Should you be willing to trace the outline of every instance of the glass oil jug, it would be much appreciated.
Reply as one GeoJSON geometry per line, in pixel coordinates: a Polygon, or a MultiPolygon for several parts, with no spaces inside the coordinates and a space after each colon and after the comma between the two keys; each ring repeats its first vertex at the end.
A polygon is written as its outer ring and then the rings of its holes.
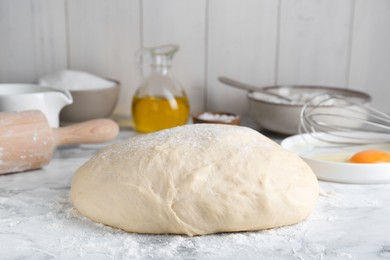
{"type": "Polygon", "coordinates": [[[140,50],[137,55],[144,79],[134,95],[132,102],[132,116],[135,129],[139,132],[147,133],[186,124],[189,115],[189,103],[186,95],[180,84],[173,76],[171,72],[171,65],[174,54],[179,50],[179,46],[170,44],[140,50]],[[144,66],[143,61],[145,57],[149,57],[150,63],[150,67],[148,75],[144,76],[144,66]]]}

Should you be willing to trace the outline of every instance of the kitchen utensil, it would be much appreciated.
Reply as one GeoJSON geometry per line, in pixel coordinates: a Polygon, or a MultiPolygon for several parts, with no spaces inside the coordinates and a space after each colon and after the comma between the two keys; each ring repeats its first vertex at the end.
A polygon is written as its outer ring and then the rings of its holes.
{"type": "MultiPolygon", "coordinates": [[[[143,49],[137,54],[140,68],[143,69],[143,61],[145,57],[151,58],[150,72],[144,79],[142,83],[133,96],[132,105],[132,116],[136,130],[140,132],[152,132],[160,130],[185,124],[189,116],[189,105],[187,97],[183,89],[178,82],[173,76],[171,72],[171,65],[174,54],[179,50],[179,46],[170,44],[156,47],[143,49]]],[[[148,73],[142,72],[143,75],[148,73]]]]}
{"type": "MultiPolygon", "coordinates": [[[[251,117],[259,127],[279,133],[292,135],[299,133],[300,118],[301,110],[306,102],[315,96],[325,93],[349,97],[354,97],[362,100],[362,103],[367,103],[370,101],[370,97],[367,93],[342,88],[319,86],[313,86],[296,85],[292,86],[272,86],[263,88],[268,92],[278,93],[291,98],[294,102],[290,102],[254,91],[250,91],[248,94],[249,106],[249,113],[251,117]]],[[[334,106],[325,106],[323,110],[339,110],[334,106]]]]}
{"type": "Polygon", "coordinates": [[[362,103],[363,100],[352,97],[341,96],[335,95],[323,94],[312,98],[302,108],[300,119],[300,132],[309,134],[314,138],[316,138],[323,142],[340,145],[353,145],[390,142],[390,115],[362,103]],[[357,135],[351,134],[352,132],[377,133],[383,133],[389,135],[357,135]],[[323,109],[327,107],[334,107],[334,109],[323,109]]]}
{"type": "Polygon", "coordinates": [[[17,112],[8,112],[0,113],[0,174],[11,173],[40,168],[49,162],[52,156],[55,147],[68,144],[99,143],[108,141],[116,137],[118,133],[118,126],[112,120],[106,119],[98,119],[60,128],[50,128],[47,120],[43,113],[37,110],[17,112]]]}
{"type": "Polygon", "coordinates": [[[0,84],[0,112],[22,111],[27,110],[32,110],[36,109],[45,114],[51,127],[59,127],[59,115],[60,111],[63,107],[72,103],[73,101],[71,94],[66,90],[58,90],[37,85],[31,84],[0,84]]]}
{"type": "Polygon", "coordinates": [[[255,86],[237,81],[233,79],[226,77],[222,76],[217,79],[222,83],[227,84],[227,85],[245,90],[252,91],[254,91],[268,95],[290,102],[294,101],[293,100],[285,96],[280,95],[272,92],[270,92],[265,89],[261,87],[255,86]]]}
{"type": "Polygon", "coordinates": [[[103,78],[83,71],[71,70],[61,70],[49,75],[44,76],[38,81],[41,86],[51,87],[60,90],[65,90],[69,91],[73,98],[73,103],[63,108],[60,113],[60,121],[61,125],[65,125],[78,122],[81,122],[93,119],[110,117],[116,106],[118,101],[120,90],[120,83],[115,80],[103,78]]]}
{"type": "MultiPolygon", "coordinates": [[[[301,156],[309,165],[320,180],[345,183],[371,184],[380,183],[390,183],[390,163],[369,163],[365,164],[359,163],[349,163],[345,161],[357,152],[370,149],[379,150],[390,152],[390,143],[382,144],[360,145],[339,147],[338,145],[328,145],[331,143],[321,141],[321,136],[325,133],[318,133],[318,138],[309,133],[291,136],[285,139],[281,143],[282,147],[301,156]]],[[[350,133],[357,139],[363,138],[378,139],[385,138],[389,136],[388,134],[359,132],[350,133]]],[[[328,136],[325,138],[336,138],[339,142],[342,138],[335,136],[328,136]]]]}

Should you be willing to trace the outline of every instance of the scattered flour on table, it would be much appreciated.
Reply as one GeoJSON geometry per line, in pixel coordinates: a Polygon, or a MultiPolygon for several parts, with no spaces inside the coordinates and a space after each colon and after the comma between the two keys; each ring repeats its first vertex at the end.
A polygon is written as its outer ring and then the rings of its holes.
{"type": "MultiPolygon", "coordinates": [[[[346,253],[339,253],[327,250],[325,246],[309,239],[311,228],[324,218],[323,214],[317,209],[308,220],[291,226],[256,232],[231,233],[192,237],[173,235],[149,235],[129,233],[93,222],[82,216],[74,210],[67,196],[57,197],[55,202],[50,206],[51,212],[41,217],[48,225],[43,227],[40,246],[28,244],[21,245],[18,249],[33,250],[52,257],[61,256],[65,253],[67,257],[78,258],[95,256],[106,259],[122,259],[145,258],[152,259],[193,258],[213,258],[234,259],[238,257],[251,258],[261,255],[268,259],[285,259],[292,255],[299,259],[328,256],[334,256],[330,259],[353,259],[346,253]]],[[[320,204],[324,204],[323,198],[320,204]]]]}
{"type": "MultiPolygon", "coordinates": [[[[16,246],[14,254],[34,258],[30,255],[34,252],[39,256],[48,258],[75,259],[79,258],[98,259],[133,259],[137,258],[156,259],[188,258],[193,259],[238,259],[242,258],[255,259],[261,256],[265,259],[355,259],[344,249],[340,248],[337,241],[324,241],[323,233],[332,232],[332,238],[337,237],[344,238],[345,234],[341,232],[337,235],[337,227],[346,224],[343,217],[335,215],[339,208],[345,208],[348,212],[351,205],[346,204],[352,200],[347,199],[334,189],[326,186],[326,190],[329,196],[319,198],[317,207],[313,213],[306,221],[293,225],[264,231],[209,235],[196,237],[191,237],[172,235],[145,235],[129,233],[99,224],[95,223],[84,217],[74,210],[68,196],[68,192],[64,190],[62,195],[55,195],[49,202],[37,200],[30,196],[17,197],[19,192],[7,191],[7,197],[0,197],[0,207],[2,214],[0,224],[5,233],[9,235],[8,240],[16,246]],[[15,218],[15,216],[24,216],[23,211],[18,213],[19,209],[25,209],[29,216],[15,218]]],[[[363,200],[364,194],[361,194],[363,206],[371,207],[373,205],[367,199],[363,200]]],[[[390,251],[387,247],[382,247],[381,256],[388,256],[390,251]]],[[[46,189],[38,189],[34,193],[48,194],[46,189]]]]}

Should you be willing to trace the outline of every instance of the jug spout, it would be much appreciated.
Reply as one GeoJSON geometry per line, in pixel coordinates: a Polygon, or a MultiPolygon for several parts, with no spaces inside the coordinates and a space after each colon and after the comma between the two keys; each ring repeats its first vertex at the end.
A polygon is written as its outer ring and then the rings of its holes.
{"type": "Polygon", "coordinates": [[[49,112],[47,116],[51,126],[54,127],[58,127],[59,125],[59,116],[60,112],[64,107],[73,103],[73,99],[71,93],[67,90],[61,90],[53,89],[52,91],[47,93],[45,97],[45,101],[49,109],[49,112]]]}
{"type": "Polygon", "coordinates": [[[62,92],[63,96],[62,96],[63,98],[64,106],[67,105],[69,105],[73,103],[73,98],[69,90],[59,90],[57,91],[62,92]]]}

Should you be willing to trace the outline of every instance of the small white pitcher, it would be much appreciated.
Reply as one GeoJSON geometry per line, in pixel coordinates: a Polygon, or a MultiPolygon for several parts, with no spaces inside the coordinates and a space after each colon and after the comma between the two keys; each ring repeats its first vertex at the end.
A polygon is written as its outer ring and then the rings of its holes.
{"type": "Polygon", "coordinates": [[[63,107],[72,103],[73,101],[72,97],[69,91],[65,90],[58,90],[33,84],[0,84],[0,112],[22,111],[27,110],[39,110],[44,113],[51,127],[59,127],[59,113],[63,107]]]}

